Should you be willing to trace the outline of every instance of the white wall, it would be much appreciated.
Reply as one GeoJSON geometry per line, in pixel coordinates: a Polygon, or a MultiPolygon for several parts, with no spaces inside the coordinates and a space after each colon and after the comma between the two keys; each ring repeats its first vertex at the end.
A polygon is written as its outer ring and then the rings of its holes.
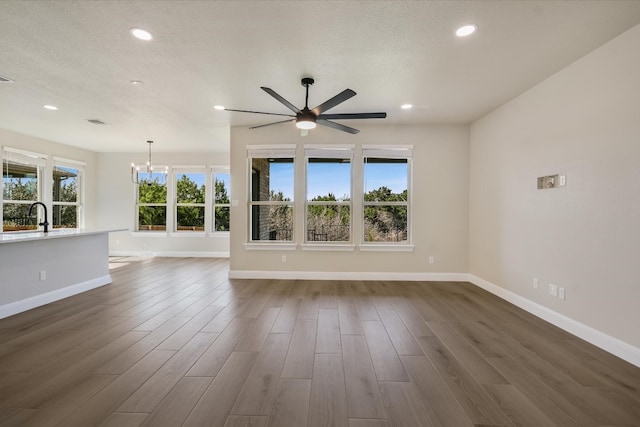
{"type": "MultiPolygon", "coordinates": [[[[231,209],[231,253],[230,264],[231,274],[238,276],[265,275],[285,277],[307,277],[314,272],[333,272],[335,277],[347,277],[349,273],[363,272],[392,273],[386,277],[410,278],[422,273],[467,273],[468,183],[468,126],[362,126],[360,134],[352,135],[321,127],[311,131],[303,138],[293,126],[285,130],[287,124],[253,130],[238,127],[231,130],[231,158],[232,200],[238,200],[239,206],[231,209]],[[301,230],[304,212],[304,189],[300,187],[304,177],[304,156],[302,147],[306,144],[356,144],[356,154],[363,144],[400,145],[413,145],[413,243],[416,249],[412,252],[365,252],[305,251],[299,247],[294,251],[252,251],[245,248],[248,232],[247,145],[264,144],[294,144],[298,145],[296,176],[296,230],[301,230]],[[436,263],[428,264],[428,256],[434,256],[436,263]],[[282,254],[287,256],[287,263],[281,263],[282,254]]],[[[302,243],[300,232],[296,243],[302,243]]]]}
{"type": "Polygon", "coordinates": [[[472,275],[575,321],[636,347],[640,347],[640,311],[637,306],[640,301],[640,167],[640,54],[640,26],[636,26],[472,125],[470,156],[470,213],[469,270],[472,275]],[[567,187],[547,190],[536,190],[536,177],[555,173],[567,175],[567,187]],[[566,301],[551,297],[546,290],[549,282],[566,288],[566,301]],[[540,278],[540,289],[533,289],[532,278],[540,278]]]}
{"type": "MultiPolygon", "coordinates": [[[[98,222],[99,228],[124,228],[131,231],[111,233],[109,240],[110,253],[116,255],[192,256],[229,256],[229,234],[218,234],[206,236],[196,236],[185,233],[180,236],[162,233],[163,237],[153,237],[154,233],[132,233],[135,228],[135,185],[131,182],[130,163],[143,164],[147,161],[147,153],[99,153],[98,158],[98,222]]],[[[158,153],[152,152],[153,164],[176,166],[229,166],[229,153],[158,153]]]]}
{"type": "Polygon", "coordinates": [[[86,163],[84,197],[84,208],[85,228],[95,228],[97,225],[96,213],[97,201],[97,184],[96,179],[97,157],[96,153],[86,150],[38,138],[25,135],[2,129],[0,129],[0,146],[15,148],[36,153],[47,155],[50,159],[54,156],[72,160],[81,161],[86,163]]]}

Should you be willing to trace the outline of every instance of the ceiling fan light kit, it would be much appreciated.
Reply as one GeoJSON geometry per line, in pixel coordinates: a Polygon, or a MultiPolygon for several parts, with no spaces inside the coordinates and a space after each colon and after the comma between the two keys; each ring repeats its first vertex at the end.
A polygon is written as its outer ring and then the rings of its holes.
{"type": "Polygon", "coordinates": [[[224,108],[227,111],[280,116],[290,117],[292,118],[274,122],[250,127],[250,130],[282,123],[295,121],[296,127],[303,130],[315,129],[316,125],[321,125],[352,134],[357,134],[360,130],[330,120],[353,119],[365,119],[386,118],[386,112],[370,113],[324,114],[324,112],[338,105],[356,95],[356,92],[350,89],[346,89],[323,103],[312,109],[308,108],[309,86],[314,85],[314,78],[306,77],[301,80],[301,84],[305,87],[305,106],[300,110],[273,90],[267,87],[260,87],[266,92],[292,111],[295,114],[286,114],[224,108]]]}

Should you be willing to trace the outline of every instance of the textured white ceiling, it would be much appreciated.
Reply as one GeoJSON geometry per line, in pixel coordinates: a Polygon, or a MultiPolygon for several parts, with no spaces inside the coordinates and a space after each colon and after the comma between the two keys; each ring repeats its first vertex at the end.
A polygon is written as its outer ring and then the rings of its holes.
{"type": "MultiPolygon", "coordinates": [[[[16,81],[0,84],[0,128],[7,129],[96,151],[145,151],[147,138],[155,140],[154,151],[229,151],[229,125],[254,125],[270,122],[269,117],[212,110],[216,103],[232,108],[284,113],[290,112],[258,87],[269,86],[298,107],[304,106],[304,91],[299,78],[312,75],[317,82],[311,87],[309,105],[315,106],[348,87],[359,94],[329,112],[336,113],[387,111],[385,124],[434,123],[470,123],[640,22],[640,1],[134,1],[5,1],[0,2],[0,74],[16,81]],[[455,28],[465,23],[477,23],[479,32],[466,40],[454,37],[455,28]],[[129,36],[131,27],[147,28],[156,38],[145,43],[129,36]],[[102,127],[88,123],[86,119],[100,119],[108,124],[102,127]],[[413,111],[400,110],[402,103],[415,104],[413,111]],[[54,112],[41,108],[46,103],[60,108],[54,112]],[[144,86],[131,86],[130,80],[143,80],[144,86]]],[[[366,132],[367,120],[342,122],[366,132]]],[[[283,135],[296,131],[292,124],[282,124],[283,135]]],[[[346,138],[350,135],[335,131],[337,137],[346,138]]]]}

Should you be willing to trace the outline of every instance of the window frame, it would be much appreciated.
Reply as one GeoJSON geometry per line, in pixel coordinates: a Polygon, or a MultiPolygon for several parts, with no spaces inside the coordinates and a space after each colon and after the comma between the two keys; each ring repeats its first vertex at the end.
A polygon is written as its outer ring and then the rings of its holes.
{"type": "Polygon", "coordinates": [[[208,200],[211,191],[209,183],[209,175],[205,166],[197,165],[192,166],[175,166],[171,168],[172,183],[171,188],[171,192],[167,198],[171,200],[173,217],[172,226],[172,232],[181,235],[203,235],[209,231],[208,222],[208,200]],[[204,175],[205,195],[204,203],[190,203],[178,202],[177,188],[178,182],[177,174],[200,174],[204,175]],[[203,230],[178,230],[178,207],[196,207],[204,209],[203,216],[203,230]]]}
{"type": "MultiPolygon", "coordinates": [[[[163,203],[140,203],[139,198],[139,191],[141,184],[134,184],[134,203],[135,207],[134,212],[134,233],[140,233],[150,235],[166,235],[169,231],[170,219],[174,216],[170,213],[169,204],[171,197],[170,193],[172,186],[171,177],[172,175],[167,165],[154,165],[157,171],[152,171],[152,174],[161,174],[165,175],[166,196],[166,201],[163,203]],[[140,208],[144,206],[152,207],[163,206],[165,207],[165,230],[140,229],[140,217],[139,219],[140,208]]],[[[133,163],[132,168],[139,168],[137,174],[148,174],[144,170],[148,166],[145,164],[137,165],[133,163]]]]}
{"type": "Polygon", "coordinates": [[[52,188],[52,212],[51,216],[52,228],[55,228],[54,219],[54,214],[56,206],[76,206],[76,228],[84,228],[84,181],[85,177],[86,163],[84,162],[56,157],[53,157],[53,162],[51,174],[53,179],[53,174],[57,166],[60,167],[74,169],[78,172],[77,179],[76,202],[66,202],[54,200],[52,188]]]}
{"type": "Polygon", "coordinates": [[[362,194],[361,198],[362,206],[360,213],[361,217],[361,233],[359,245],[361,250],[365,251],[370,250],[413,250],[412,237],[412,201],[413,193],[412,188],[413,166],[413,146],[409,145],[408,146],[396,145],[391,146],[373,145],[362,145],[362,194]],[[367,189],[366,168],[367,158],[390,159],[401,159],[406,160],[407,168],[407,197],[406,201],[393,201],[382,202],[365,200],[367,189]],[[405,206],[407,213],[407,239],[404,241],[370,241],[365,240],[365,208],[374,206],[405,206]]]}
{"type": "Polygon", "coordinates": [[[229,209],[229,216],[231,212],[231,185],[230,181],[231,173],[229,166],[213,166],[210,171],[211,176],[210,177],[211,186],[210,191],[211,202],[209,203],[211,206],[211,234],[229,234],[230,230],[230,222],[227,230],[216,230],[216,208],[220,207],[229,209]],[[229,175],[229,185],[226,189],[229,202],[227,203],[218,203],[216,199],[216,175],[229,175]]]}
{"type": "MultiPolygon", "coordinates": [[[[5,232],[5,225],[4,210],[5,204],[30,205],[36,202],[46,203],[45,194],[46,168],[48,160],[48,156],[40,153],[31,152],[7,147],[2,147],[2,192],[3,196],[0,200],[0,217],[2,220],[2,232],[5,232]],[[36,188],[36,200],[24,200],[4,199],[4,173],[9,161],[27,166],[35,166],[37,183],[36,188]]],[[[38,223],[43,221],[41,209],[37,209],[35,223],[35,228],[27,228],[24,230],[39,230],[38,223]]],[[[7,232],[16,231],[23,231],[21,230],[11,230],[7,232]]]]}
{"type": "Polygon", "coordinates": [[[354,222],[354,175],[355,171],[354,162],[354,145],[314,145],[304,145],[304,182],[305,186],[303,232],[303,249],[328,250],[355,250],[353,234],[354,222]],[[349,180],[349,200],[323,201],[315,201],[309,200],[309,160],[313,158],[340,159],[345,159],[349,160],[350,167],[349,180]],[[349,225],[348,240],[309,240],[308,217],[310,206],[347,206],[349,209],[349,225]]]}
{"type": "Polygon", "coordinates": [[[296,210],[295,203],[297,187],[296,178],[295,180],[297,167],[296,156],[296,144],[283,144],[279,145],[251,145],[247,146],[247,209],[247,242],[244,246],[248,249],[271,249],[290,250],[296,248],[296,210]],[[292,199],[287,201],[259,200],[253,200],[253,159],[268,159],[270,158],[290,159],[293,166],[292,191],[292,199]],[[286,240],[268,240],[254,239],[253,220],[253,209],[258,206],[284,206],[290,208],[292,217],[291,238],[286,240]]]}

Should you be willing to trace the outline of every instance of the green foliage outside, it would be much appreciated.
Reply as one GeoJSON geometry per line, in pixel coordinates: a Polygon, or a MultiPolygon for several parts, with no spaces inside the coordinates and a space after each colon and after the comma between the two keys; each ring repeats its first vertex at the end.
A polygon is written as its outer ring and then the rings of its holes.
{"type": "Polygon", "coordinates": [[[74,205],[68,205],[64,206],[56,205],[56,202],[70,202],[72,203],[77,201],[78,190],[77,179],[67,179],[59,182],[59,194],[56,188],[56,183],[54,180],[54,193],[53,212],[52,219],[54,228],[77,228],[77,207],[74,205]]]}
{"type": "MultiPolygon", "coordinates": [[[[307,241],[348,241],[350,237],[350,206],[337,204],[308,205],[307,210],[307,241]]],[[[339,202],[334,193],[328,193],[327,195],[314,197],[311,201],[316,202],[339,202]]],[[[349,202],[349,198],[344,198],[339,201],[349,202]]]]}
{"type": "Polygon", "coordinates": [[[215,179],[215,201],[216,205],[215,210],[215,231],[230,231],[230,208],[227,206],[216,206],[219,204],[229,204],[230,202],[228,192],[226,187],[224,181],[215,179]]]}
{"type": "MultiPolygon", "coordinates": [[[[31,229],[37,228],[37,222],[35,212],[31,218],[28,214],[30,204],[6,203],[3,204],[3,231],[11,231],[31,229]]],[[[28,201],[37,201],[37,179],[31,178],[3,178],[3,200],[28,201]]]]}
{"type": "MultiPolygon", "coordinates": [[[[205,206],[206,188],[204,184],[200,186],[184,173],[176,183],[176,200],[178,204],[196,204],[201,206],[177,206],[176,213],[177,230],[188,230],[205,231],[205,206]]],[[[139,186],[139,230],[166,230],[166,216],[167,188],[165,182],[161,182],[159,177],[148,179],[142,179],[139,186]]],[[[229,231],[229,207],[215,206],[215,231],[229,231]]],[[[215,179],[215,199],[217,204],[229,203],[228,191],[223,181],[215,179]]]]}
{"type": "MultiPolygon", "coordinates": [[[[402,241],[407,239],[407,207],[400,205],[386,205],[365,205],[364,210],[364,231],[365,241],[402,241]]],[[[386,185],[365,194],[364,198],[365,202],[407,202],[407,189],[400,193],[394,193],[386,185]]]]}

